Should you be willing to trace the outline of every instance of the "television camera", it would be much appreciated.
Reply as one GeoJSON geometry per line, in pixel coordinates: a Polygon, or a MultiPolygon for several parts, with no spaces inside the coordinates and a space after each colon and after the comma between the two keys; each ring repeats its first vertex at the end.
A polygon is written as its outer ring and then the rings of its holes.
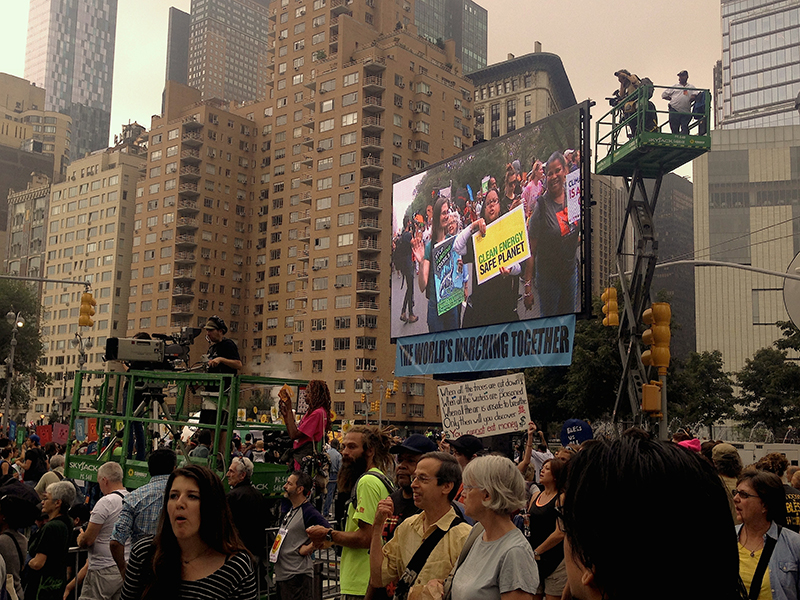
{"type": "Polygon", "coordinates": [[[201,328],[183,327],[179,333],[173,334],[151,334],[154,339],[126,338],[111,337],[107,339],[104,360],[109,361],[116,360],[128,363],[129,367],[136,370],[178,370],[178,363],[183,363],[184,368],[188,368],[190,347],[203,330],[201,328]]]}

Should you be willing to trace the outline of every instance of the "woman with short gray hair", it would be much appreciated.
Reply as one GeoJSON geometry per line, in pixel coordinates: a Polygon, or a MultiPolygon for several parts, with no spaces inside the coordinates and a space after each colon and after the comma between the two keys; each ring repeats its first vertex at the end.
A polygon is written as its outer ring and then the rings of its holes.
{"type": "Polygon", "coordinates": [[[532,550],[524,535],[512,524],[511,513],[525,506],[526,496],[524,479],[514,463],[504,456],[491,455],[476,458],[468,463],[463,472],[463,501],[466,515],[474,519],[476,532],[467,542],[473,541],[466,557],[456,570],[452,580],[451,597],[460,600],[531,600],[539,584],[538,571],[532,550]]]}
{"type": "Polygon", "coordinates": [[[25,591],[25,596],[39,600],[62,600],[65,586],[70,534],[72,530],[72,523],[67,514],[76,494],[74,486],[70,482],[63,481],[50,484],[45,491],[42,508],[48,515],[49,519],[40,532],[30,543],[29,553],[33,558],[29,561],[30,573],[25,591]]]}

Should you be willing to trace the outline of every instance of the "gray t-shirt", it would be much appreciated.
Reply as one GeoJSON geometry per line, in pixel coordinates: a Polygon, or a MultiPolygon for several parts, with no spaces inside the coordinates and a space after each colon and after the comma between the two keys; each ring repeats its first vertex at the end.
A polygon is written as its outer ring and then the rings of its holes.
{"type": "Polygon", "coordinates": [[[299,574],[313,576],[313,556],[309,555],[304,557],[299,554],[300,547],[308,543],[309,539],[307,533],[302,506],[290,509],[281,522],[287,526],[286,534],[280,549],[275,567],[276,581],[284,581],[299,574]]]}
{"type": "Polygon", "coordinates": [[[539,584],[538,570],[532,550],[529,543],[518,529],[514,528],[500,539],[490,542],[485,542],[479,537],[474,543],[464,561],[457,570],[452,583],[452,597],[461,600],[500,600],[501,594],[519,589],[532,594],[536,592],[539,584]]]}

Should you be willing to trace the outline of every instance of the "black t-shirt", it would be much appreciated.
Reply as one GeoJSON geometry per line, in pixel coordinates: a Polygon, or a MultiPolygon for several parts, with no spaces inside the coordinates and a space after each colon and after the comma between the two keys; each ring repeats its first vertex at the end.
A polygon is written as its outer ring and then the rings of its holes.
{"type": "Polygon", "coordinates": [[[47,466],[45,454],[41,448],[33,447],[25,451],[25,460],[31,460],[31,468],[24,472],[23,481],[37,483],[41,477],[47,470],[47,466]]]}
{"type": "Polygon", "coordinates": [[[37,571],[29,568],[30,576],[26,586],[25,596],[39,600],[61,600],[66,583],[66,569],[68,560],[69,540],[72,524],[68,516],[62,515],[47,522],[37,537],[30,542],[29,553],[33,558],[39,553],[47,555],[47,559],[43,568],[37,571]]]}
{"type": "MultiPolygon", "coordinates": [[[[237,346],[233,340],[224,337],[221,341],[214,344],[209,348],[208,356],[209,360],[218,357],[233,360],[241,360],[237,346]]],[[[238,370],[223,364],[217,366],[208,368],[208,373],[237,374],[238,370]]]]}
{"type": "Polygon", "coordinates": [[[574,271],[579,240],[579,230],[576,223],[569,223],[566,205],[557,204],[551,200],[547,191],[536,204],[529,220],[528,232],[530,240],[537,240],[537,256],[536,267],[539,274],[544,271],[546,275],[558,278],[563,277],[569,278],[574,271]]]}

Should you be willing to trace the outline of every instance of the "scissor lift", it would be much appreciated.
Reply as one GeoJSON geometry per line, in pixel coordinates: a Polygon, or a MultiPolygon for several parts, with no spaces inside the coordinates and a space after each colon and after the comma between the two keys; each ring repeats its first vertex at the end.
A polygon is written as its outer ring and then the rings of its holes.
{"type": "MultiPolygon", "coordinates": [[[[649,382],[648,369],[642,362],[641,334],[645,328],[640,323],[641,315],[651,304],[651,284],[658,257],[658,248],[653,219],[663,176],[710,150],[712,137],[708,134],[711,96],[708,90],[693,90],[707,98],[702,111],[682,114],[691,116],[688,135],[671,133],[668,121],[670,112],[649,107],[649,99],[667,87],[646,85],[640,86],[597,121],[595,152],[597,174],[623,177],[628,195],[628,200],[617,249],[617,270],[624,300],[624,310],[620,316],[618,344],[623,369],[613,413],[613,422],[618,421],[621,401],[627,392],[634,424],[644,425],[645,415],[642,411],[642,384],[649,382]],[[628,276],[625,271],[624,245],[628,226],[632,228],[634,245],[633,268],[628,276]],[[645,189],[645,179],[655,180],[651,195],[645,189]],[[647,128],[655,120],[658,125],[647,128]]],[[[666,415],[660,415],[662,427],[666,428],[666,415]]],[[[659,433],[665,438],[665,430],[659,433]]]]}

